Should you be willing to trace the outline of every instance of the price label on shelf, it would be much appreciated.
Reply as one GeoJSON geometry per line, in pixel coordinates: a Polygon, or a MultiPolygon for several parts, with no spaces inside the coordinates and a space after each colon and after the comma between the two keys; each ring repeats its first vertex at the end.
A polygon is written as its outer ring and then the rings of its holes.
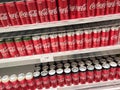
{"type": "Polygon", "coordinates": [[[48,62],[50,62],[54,61],[54,59],[53,55],[43,55],[40,57],[40,61],[43,63],[48,62]]]}

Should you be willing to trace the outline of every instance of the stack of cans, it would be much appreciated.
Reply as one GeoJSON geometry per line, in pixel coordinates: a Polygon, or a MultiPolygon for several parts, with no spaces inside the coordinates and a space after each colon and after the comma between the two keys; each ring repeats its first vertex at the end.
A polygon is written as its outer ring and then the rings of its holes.
{"type": "Polygon", "coordinates": [[[81,59],[71,60],[62,61],[45,63],[35,65],[34,72],[29,72],[25,74],[24,73],[20,73],[19,75],[14,74],[10,76],[6,75],[2,77],[0,77],[0,90],[29,90],[44,89],[42,88],[48,89],[51,87],[55,88],[58,86],[62,87],[66,85],[68,86],[82,84],[86,84],[95,82],[106,81],[111,80],[120,79],[120,55],[112,55],[110,56],[104,56],[85,58],[81,59]]]}
{"type": "Polygon", "coordinates": [[[30,24],[37,23],[48,22],[61,20],[74,19],[78,18],[91,17],[103,15],[112,14],[120,13],[120,1],[118,0],[73,0],[75,1],[71,0],[26,0],[20,1],[22,0],[12,1],[14,0],[7,2],[3,3],[2,1],[0,4],[0,27],[10,26],[17,25],[30,24]]]}

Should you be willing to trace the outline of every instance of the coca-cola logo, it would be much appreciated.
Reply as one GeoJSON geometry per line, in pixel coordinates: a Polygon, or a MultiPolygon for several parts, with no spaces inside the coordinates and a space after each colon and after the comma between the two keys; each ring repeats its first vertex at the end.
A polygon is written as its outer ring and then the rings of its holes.
{"type": "Polygon", "coordinates": [[[65,40],[64,42],[60,42],[60,46],[66,46],[67,44],[67,42],[65,40]]]}
{"type": "Polygon", "coordinates": [[[117,7],[118,6],[120,6],[120,1],[118,0],[116,2],[117,7]]]}
{"type": "Polygon", "coordinates": [[[85,80],[87,79],[84,77],[80,77],[80,79],[85,80]]]}
{"type": "Polygon", "coordinates": [[[64,82],[64,79],[59,79],[58,81],[60,82],[64,82]]]}
{"type": "Polygon", "coordinates": [[[28,17],[29,14],[26,12],[21,11],[20,10],[19,15],[21,18],[28,17]]]}
{"type": "Polygon", "coordinates": [[[22,86],[20,87],[25,87],[27,84],[25,82],[20,84],[22,86]]]}
{"type": "Polygon", "coordinates": [[[27,45],[26,48],[28,50],[32,50],[33,49],[33,45],[27,45]]]}
{"type": "Polygon", "coordinates": [[[42,48],[42,44],[38,43],[40,44],[35,44],[34,48],[35,47],[37,49],[41,49],[42,48]]]}
{"type": "Polygon", "coordinates": [[[95,38],[94,37],[93,42],[100,42],[100,38],[95,38]]]}
{"type": "Polygon", "coordinates": [[[93,76],[89,76],[86,78],[93,79],[93,76]]]}
{"type": "Polygon", "coordinates": [[[28,84],[29,86],[33,86],[34,84],[34,82],[29,82],[28,84]]]}
{"type": "Polygon", "coordinates": [[[8,19],[7,14],[8,13],[1,13],[0,16],[0,20],[7,20],[8,19]]]}
{"type": "Polygon", "coordinates": [[[111,35],[111,40],[115,40],[119,37],[115,35],[114,35],[112,37],[111,35]]]}
{"type": "Polygon", "coordinates": [[[102,37],[102,41],[108,41],[108,37],[102,37]]]}
{"type": "Polygon", "coordinates": [[[51,10],[49,9],[48,11],[50,15],[58,14],[57,13],[57,8],[51,10]]]}
{"type": "Polygon", "coordinates": [[[11,14],[9,14],[9,16],[12,20],[13,19],[19,18],[18,12],[15,13],[11,14]]]}
{"type": "Polygon", "coordinates": [[[76,43],[81,45],[82,43],[83,45],[83,40],[76,40],[76,43]]]}
{"type": "Polygon", "coordinates": [[[107,7],[111,8],[109,7],[115,7],[115,1],[113,2],[108,2],[107,0],[107,7]]]}
{"type": "Polygon", "coordinates": [[[16,84],[12,87],[17,88],[20,86],[17,84],[16,84]]]}
{"type": "Polygon", "coordinates": [[[71,41],[68,41],[68,45],[74,45],[75,44],[75,40],[71,41]]]}
{"type": "Polygon", "coordinates": [[[56,83],[58,81],[54,80],[51,80],[51,83],[56,83]]]}
{"type": "Polygon", "coordinates": [[[74,81],[76,81],[80,79],[76,77],[77,78],[73,78],[74,81]]]}
{"type": "Polygon", "coordinates": [[[16,48],[14,47],[8,47],[9,51],[11,52],[15,52],[16,50],[16,48]]]}
{"type": "Polygon", "coordinates": [[[58,42],[52,42],[51,45],[53,47],[58,47],[58,42]]]}
{"type": "Polygon", "coordinates": [[[76,10],[76,6],[70,6],[70,11],[75,11],[76,10]]]}
{"type": "Polygon", "coordinates": [[[51,2],[55,2],[55,0],[48,0],[51,2]]]}
{"type": "Polygon", "coordinates": [[[96,8],[94,1],[90,6],[89,9],[91,10],[96,8]]]}
{"type": "Polygon", "coordinates": [[[1,49],[0,50],[1,53],[5,53],[8,52],[8,49],[5,47],[1,49]]]}
{"type": "Polygon", "coordinates": [[[50,43],[46,43],[44,44],[43,45],[44,48],[49,48],[50,47],[50,43]]]}
{"type": "Polygon", "coordinates": [[[86,11],[87,7],[86,4],[81,5],[83,6],[76,6],[77,11],[86,11]]]}
{"type": "Polygon", "coordinates": [[[97,78],[101,78],[101,75],[96,75],[95,77],[97,78]]]}
{"type": "Polygon", "coordinates": [[[66,81],[71,81],[71,78],[66,78],[66,81]]]}
{"type": "Polygon", "coordinates": [[[110,75],[108,74],[103,74],[104,77],[108,77],[110,75]]]}
{"type": "Polygon", "coordinates": [[[98,2],[96,5],[97,10],[98,9],[102,9],[106,7],[106,3],[102,3],[98,2]]]}
{"type": "Polygon", "coordinates": [[[91,39],[85,39],[85,43],[91,43],[91,39]]]}
{"type": "Polygon", "coordinates": [[[35,83],[38,85],[40,85],[43,84],[39,81],[35,83]]]}
{"type": "Polygon", "coordinates": [[[64,8],[59,7],[59,11],[61,14],[68,13],[68,7],[64,8]]]}
{"type": "Polygon", "coordinates": [[[38,13],[40,16],[44,16],[48,15],[48,13],[47,8],[42,9],[44,10],[38,11],[38,13]]]}
{"type": "Polygon", "coordinates": [[[21,51],[25,51],[25,48],[23,44],[21,47],[17,47],[18,51],[23,52],[21,51]]]}
{"type": "Polygon", "coordinates": [[[43,81],[44,84],[49,84],[49,81],[45,80],[47,81],[43,81]]]}
{"type": "Polygon", "coordinates": [[[29,12],[29,16],[32,17],[36,17],[37,15],[37,10],[30,10],[29,12]]]}
{"type": "Polygon", "coordinates": [[[115,73],[114,72],[110,72],[110,75],[115,75],[115,73]]]}

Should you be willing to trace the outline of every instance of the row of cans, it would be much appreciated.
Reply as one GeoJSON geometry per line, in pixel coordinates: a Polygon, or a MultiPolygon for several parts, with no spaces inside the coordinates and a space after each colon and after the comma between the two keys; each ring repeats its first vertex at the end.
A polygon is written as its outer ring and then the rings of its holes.
{"type": "Polygon", "coordinates": [[[71,29],[72,31],[65,32],[52,34],[46,35],[40,35],[34,36],[36,35],[30,36],[18,37],[6,39],[0,39],[0,57],[2,58],[6,58],[22,56],[32,55],[39,54],[49,53],[58,52],[69,51],[73,50],[77,50],[89,48],[94,48],[107,46],[111,45],[115,45],[119,43],[120,39],[120,38],[119,34],[120,30],[119,26],[115,26],[115,27],[104,28],[100,28],[87,30],[74,29],[72,26],[71,29]]]}
{"type": "Polygon", "coordinates": [[[19,2],[19,0],[14,2],[14,1],[2,3],[0,3],[0,25],[1,27],[15,25],[31,24],[36,23],[48,22],[52,21],[65,20],[69,19],[82,18],[86,17],[95,16],[111,14],[120,13],[120,0],[73,0],[37,0],[20,0],[19,2]]]}
{"type": "Polygon", "coordinates": [[[6,75],[0,78],[0,90],[33,90],[40,89],[38,90],[44,89],[42,88],[48,89],[51,87],[55,88],[58,86],[63,87],[64,85],[71,86],[72,84],[74,85],[91,83],[96,82],[112,80],[116,79],[120,79],[120,56],[116,55],[111,55],[113,56],[109,56],[95,57],[87,58],[72,60],[60,61],[56,62],[52,62],[35,65],[35,68],[33,73],[31,72],[26,73],[28,74],[21,73],[18,75],[14,74],[10,76],[6,75]]]}

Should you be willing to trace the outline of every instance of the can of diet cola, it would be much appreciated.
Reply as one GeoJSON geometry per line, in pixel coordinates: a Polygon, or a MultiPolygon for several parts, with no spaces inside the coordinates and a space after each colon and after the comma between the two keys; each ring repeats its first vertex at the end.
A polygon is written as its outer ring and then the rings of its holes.
{"type": "Polygon", "coordinates": [[[14,25],[21,25],[21,23],[19,15],[16,7],[15,2],[6,2],[5,4],[7,11],[8,14],[11,22],[13,26],[14,25]]]}
{"type": "Polygon", "coordinates": [[[78,85],[79,83],[79,71],[78,67],[73,67],[72,70],[72,77],[73,83],[74,85],[78,85]]]}
{"type": "Polygon", "coordinates": [[[88,65],[87,68],[87,81],[88,83],[92,83],[94,80],[94,66],[92,65],[88,65]]]}
{"type": "Polygon", "coordinates": [[[18,11],[21,22],[21,24],[30,24],[31,23],[30,20],[29,16],[26,5],[25,1],[16,1],[15,3],[18,11]]]}

